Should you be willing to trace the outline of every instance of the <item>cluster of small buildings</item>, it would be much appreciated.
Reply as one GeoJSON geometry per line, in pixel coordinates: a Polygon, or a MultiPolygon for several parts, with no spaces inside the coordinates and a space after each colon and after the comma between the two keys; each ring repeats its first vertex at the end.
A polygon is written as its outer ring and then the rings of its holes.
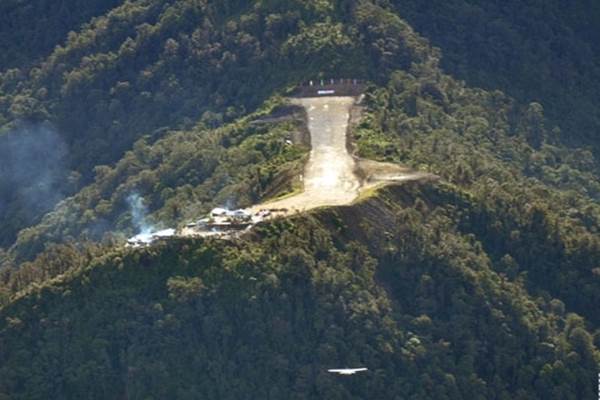
{"type": "Polygon", "coordinates": [[[357,96],[363,93],[366,86],[364,81],[357,79],[317,79],[299,84],[294,93],[294,96],[299,97],[343,96],[357,96]]]}
{"type": "Polygon", "coordinates": [[[230,238],[237,233],[245,231],[251,228],[256,224],[267,219],[275,213],[288,211],[286,210],[272,210],[264,209],[254,213],[244,209],[230,210],[222,208],[215,208],[210,212],[208,216],[197,221],[189,223],[182,230],[168,229],[150,233],[142,233],[130,238],[127,242],[127,247],[143,247],[148,246],[158,241],[168,239],[174,237],[212,237],[226,239],[230,238]]]}
{"type": "Polygon", "coordinates": [[[313,86],[318,85],[320,82],[320,86],[333,85],[357,85],[362,83],[363,82],[357,79],[335,79],[331,78],[333,79],[321,79],[316,81],[310,80],[307,84],[312,87],[313,86]]]}
{"type": "Polygon", "coordinates": [[[215,208],[210,213],[208,217],[199,220],[186,225],[186,228],[201,232],[222,232],[243,231],[264,220],[271,215],[271,210],[261,210],[255,213],[252,213],[245,209],[229,210],[222,208],[215,208]]]}

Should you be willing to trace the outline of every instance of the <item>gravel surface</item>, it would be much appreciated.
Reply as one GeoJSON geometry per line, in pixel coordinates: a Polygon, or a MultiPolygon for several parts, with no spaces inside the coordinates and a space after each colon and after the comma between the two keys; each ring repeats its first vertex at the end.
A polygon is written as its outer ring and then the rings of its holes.
{"type": "Polygon", "coordinates": [[[311,153],[303,177],[304,191],[298,195],[280,200],[256,206],[255,208],[287,208],[290,212],[297,211],[303,211],[320,206],[349,204],[359,195],[360,181],[354,172],[355,162],[348,152],[346,144],[346,135],[348,126],[350,110],[356,100],[352,97],[323,97],[321,98],[306,98],[294,99],[293,102],[306,108],[309,119],[308,124],[311,136],[311,153]]]}
{"type": "Polygon", "coordinates": [[[430,174],[416,171],[395,164],[355,159],[349,154],[347,144],[347,133],[351,110],[356,100],[354,97],[321,97],[317,98],[294,98],[292,102],[305,108],[309,119],[308,126],[311,137],[311,151],[302,179],[304,187],[303,192],[293,196],[257,205],[251,208],[254,213],[263,208],[275,209],[288,209],[287,213],[300,212],[323,206],[349,205],[358,197],[361,191],[375,186],[434,177],[430,174]],[[360,170],[361,179],[356,175],[360,170]]]}

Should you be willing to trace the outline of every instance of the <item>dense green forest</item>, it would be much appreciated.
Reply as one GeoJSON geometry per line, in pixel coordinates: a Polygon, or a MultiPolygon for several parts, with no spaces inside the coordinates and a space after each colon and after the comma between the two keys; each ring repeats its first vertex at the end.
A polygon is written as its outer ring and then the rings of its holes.
{"type": "Polygon", "coordinates": [[[598,85],[600,81],[600,23],[600,3],[594,0],[564,1],[509,0],[501,2],[453,0],[415,1],[392,1],[397,10],[415,29],[444,50],[443,66],[448,72],[472,85],[489,89],[500,89],[523,102],[537,101],[543,103],[548,118],[562,130],[561,139],[568,144],[592,146],[596,152],[600,151],[597,134],[600,129],[600,91],[598,85]]]}
{"type": "MultiPolygon", "coordinates": [[[[145,135],[159,137],[168,128],[190,129],[199,120],[211,127],[219,126],[261,106],[277,90],[318,75],[384,78],[393,68],[404,67],[428,57],[424,40],[416,37],[405,23],[368,2],[351,7],[352,3],[335,5],[326,1],[302,2],[256,2],[253,7],[241,7],[245,2],[226,1],[218,2],[145,0],[125,3],[72,34],[63,46],[59,46],[40,64],[30,68],[5,70],[0,77],[0,126],[4,125],[1,141],[23,134],[17,121],[36,123],[47,121],[58,134],[68,149],[60,168],[40,162],[39,170],[55,169],[57,173],[80,187],[92,182],[95,166],[117,162],[137,139],[145,135]],[[354,19],[350,26],[340,22],[350,18],[354,19]]],[[[0,245],[9,246],[19,230],[31,224],[33,218],[14,218],[23,213],[22,204],[15,192],[7,189],[0,192],[0,198],[7,206],[0,216],[9,226],[0,233],[0,245]]],[[[59,190],[67,195],[73,193],[72,186],[67,185],[59,190]]],[[[22,187],[36,186],[36,180],[21,182],[22,187]]],[[[34,215],[39,220],[45,211],[34,215]]]]}
{"type": "Polygon", "coordinates": [[[39,31],[17,24],[0,29],[7,51],[0,60],[0,333],[0,399],[95,398],[318,399],[595,399],[600,351],[600,190],[598,90],[600,58],[597,36],[600,18],[595,4],[548,2],[428,2],[363,0],[257,1],[143,0],[85,5],[73,0],[54,7],[41,1],[26,6],[17,1],[1,6],[18,18],[38,18],[49,34],[39,41],[39,31]],[[261,224],[252,233],[233,241],[178,239],[145,249],[123,248],[124,239],[135,231],[127,197],[140,194],[155,227],[179,226],[217,206],[243,207],[295,190],[309,150],[306,114],[284,100],[296,83],[319,77],[350,77],[368,80],[360,121],[351,128],[351,148],[358,157],[407,165],[441,178],[372,190],[351,206],[326,208],[261,224]],[[341,378],[327,373],[327,368],[354,365],[370,367],[367,374],[341,378]]]}
{"type": "MultiPolygon", "coordinates": [[[[392,398],[455,399],[471,397],[479,399],[587,398],[594,396],[598,355],[584,318],[568,312],[564,302],[548,296],[532,296],[525,290],[524,277],[507,270],[499,273],[477,238],[460,226],[470,219],[471,200],[450,187],[413,184],[391,189],[357,205],[276,222],[257,229],[252,238],[232,244],[218,241],[176,240],[148,250],[94,250],[102,257],[73,260],[67,274],[22,292],[3,310],[0,390],[14,398],[188,398],[226,399],[249,398],[392,398]],[[325,372],[326,367],[366,363],[373,372],[360,378],[339,379],[325,372]]],[[[503,261],[506,269],[517,263],[503,261]]]]}
{"type": "Polygon", "coordinates": [[[28,67],[48,56],[56,46],[64,43],[69,32],[77,31],[81,25],[89,22],[91,18],[101,15],[124,1],[120,0],[102,0],[98,1],[64,0],[55,1],[47,0],[37,0],[25,2],[20,0],[5,0],[0,5],[0,46],[3,50],[0,54],[0,70],[28,67]]]}

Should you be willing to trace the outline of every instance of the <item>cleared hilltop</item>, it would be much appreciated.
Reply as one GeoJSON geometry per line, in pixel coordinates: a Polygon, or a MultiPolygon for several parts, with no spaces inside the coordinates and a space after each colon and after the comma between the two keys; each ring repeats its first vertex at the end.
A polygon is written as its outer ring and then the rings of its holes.
{"type": "MultiPolygon", "coordinates": [[[[357,92],[358,96],[337,96],[337,91],[346,92],[344,87],[320,85],[314,89],[314,93],[304,90],[303,94],[310,97],[291,98],[289,103],[302,107],[306,113],[307,135],[295,135],[297,144],[310,142],[310,150],[306,164],[298,176],[289,176],[288,180],[295,183],[294,190],[274,200],[268,200],[244,209],[235,210],[217,207],[203,218],[187,223],[184,228],[176,229],[172,228],[157,230],[145,223],[137,225],[141,232],[128,240],[128,244],[135,247],[149,245],[161,240],[169,240],[179,237],[212,237],[231,239],[240,235],[251,229],[257,224],[269,219],[288,216],[320,207],[350,205],[362,194],[367,193],[377,187],[415,180],[437,180],[435,175],[417,171],[396,164],[363,159],[349,154],[352,147],[350,130],[351,114],[360,114],[358,107],[363,95],[357,92]]],[[[253,122],[279,121],[294,117],[282,115],[253,122]]],[[[292,146],[294,141],[286,138],[286,146],[292,146]]],[[[139,213],[140,204],[138,210],[134,210],[133,214],[139,213]]]]}
{"type": "Polygon", "coordinates": [[[349,154],[349,139],[347,135],[352,109],[357,106],[358,97],[304,97],[291,101],[306,108],[308,123],[308,129],[310,133],[311,151],[301,179],[302,187],[296,195],[288,195],[283,199],[257,205],[252,208],[258,210],[262,208],[285,209],[292,213],[324,206],[347,205],[354,201],[360,193],[378,182],[390,182],[424,178],[429,175],[401,168],[399,165],[362,161],[349,154]]]}

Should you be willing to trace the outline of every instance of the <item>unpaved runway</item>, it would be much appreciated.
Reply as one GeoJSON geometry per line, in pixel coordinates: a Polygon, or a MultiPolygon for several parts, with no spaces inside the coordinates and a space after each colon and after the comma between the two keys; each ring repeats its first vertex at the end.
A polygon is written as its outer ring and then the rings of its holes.
{"type": "Polygon", "coordinates": [[[311,136],[311,153],[303,177],[304,191],[296,196],[256,206],[253,208],[286,208],[290,211],[303,211],[320,206],[349,204],[358,196],[360,185],[358,177],[354,174],[355,162],[348,152],[346,145],[346,134],[348,126],[350,110],[355,100],[351,97],[324,97],[322,98],[309,98],[293,99],[294,103],[305,107],[309,119],[308,124],[311,136]]]}
{"type": "Polygon", "coordinates": [[[347,146],[347,134],[350,112],[356,99],[352,97],[293,98],[292,102],[305,107],[309,119],[308,126],[311,137],[311,151],[303,176],[304,191],[297,195],[282,199],[257,205],[249,210],[255,213],[262,209],[287,209],[287,214],[324,206],[346,205],[352,203],[359,195],[361,191],[381,185],[415,180],[436,178],[432,174],[419,172],[394,164],[355,159],[349,154],[347,146]],[[361,172],[362,182],[356,174],[357,170],[361,172]]]}

